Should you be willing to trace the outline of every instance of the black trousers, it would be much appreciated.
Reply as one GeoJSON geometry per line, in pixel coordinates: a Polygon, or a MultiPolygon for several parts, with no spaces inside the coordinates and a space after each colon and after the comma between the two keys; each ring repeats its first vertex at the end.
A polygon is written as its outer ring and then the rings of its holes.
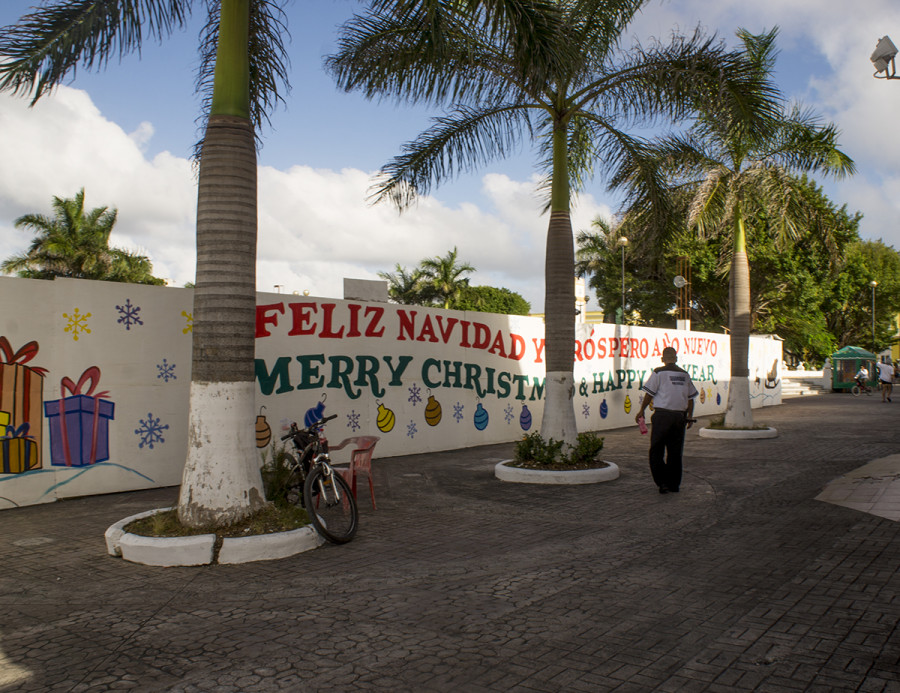
{"type": "Polygon", "coordinates": [[[686,416],[684,412],[656,409],[652,415],[651,420],[652,425],[649,461],[652,477],[657,486],[675,490],[679,488],[682,478],[682,462],[683,448],[685,436],[686,416]]]}

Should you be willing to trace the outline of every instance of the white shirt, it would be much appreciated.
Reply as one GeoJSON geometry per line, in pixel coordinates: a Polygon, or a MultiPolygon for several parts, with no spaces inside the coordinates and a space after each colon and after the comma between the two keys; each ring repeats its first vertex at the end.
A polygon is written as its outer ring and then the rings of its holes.
{"type": "Polygon", "coordinates": [[[687,372],[676,366],[667,366],[653,371],[641,389],[653,398],[654,408],[687,411],[688,402],[699,394],[687,372]]]}
{"type": "Polygon", "coordinates": [[[880,380],[884,382],[892,382],[894,369],[891,364],[879,362],[877,365],[880,380]]]}

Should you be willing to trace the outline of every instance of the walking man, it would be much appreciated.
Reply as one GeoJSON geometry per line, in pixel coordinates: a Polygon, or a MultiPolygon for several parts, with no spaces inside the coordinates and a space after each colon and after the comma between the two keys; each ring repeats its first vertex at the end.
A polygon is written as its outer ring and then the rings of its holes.
{"type": "Polygon", "coordinates": [[[641,388],[645,393],[640,409],[635,418],[636,422],[642,418],[645,410],[652,400],[654,404],[654,411],[651,420],[652,427],[649,460],[652,477],[661,494],[679,491],[682,477],[682,457],[686,427],[691,428],[694,400],[699,394],[687,372],[677,366],[677,353],[673,347],[665,347],[662,353],[663,366],[654,370],[641,388]]]}
{"type": "Polygon", "coordinates": [[[893,372],[895,371],[888,356],[881,362],[877,363],[877,368],[879,375],[879,379],[881,383],[882,399],[883,402],[891,402],[893,372]]]}

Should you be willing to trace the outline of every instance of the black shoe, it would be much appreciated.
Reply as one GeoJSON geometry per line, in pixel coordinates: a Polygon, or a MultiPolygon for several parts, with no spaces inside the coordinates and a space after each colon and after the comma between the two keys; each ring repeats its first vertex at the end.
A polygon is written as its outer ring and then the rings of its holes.
{"type": "Polygon", "coordinates": [[[669,490],[666,486],[660,486],[659,489],[659,493],[662,494],[666,494],[670,491],[669,490]]]}

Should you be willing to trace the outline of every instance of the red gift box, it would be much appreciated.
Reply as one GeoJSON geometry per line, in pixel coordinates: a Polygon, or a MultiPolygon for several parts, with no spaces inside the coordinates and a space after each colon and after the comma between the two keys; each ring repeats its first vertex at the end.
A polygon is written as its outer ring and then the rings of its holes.
{"type": "MultiPolygon", "coordinates": [[[[42,415],[41,408],[43,397],[43,379],[47,369],[23,365],[37,356],[38,346],[36,341],[29,342],[17,351],[13,350],[7,338],[4,336],[0,338],[0,411],[5,412],[9,415],[7,424],[18,431],[23,424],[27,424],[32,435],[24,440],[32,444],[16,443],[8,443],[4,449],[12,454],[13,448],[22,448],[22,455],[28,455],[27,470],[41,468],[42,415]]],[[[7,471],[7,459],[5,455],[2,473],[18,473],[7,471]]]]}

